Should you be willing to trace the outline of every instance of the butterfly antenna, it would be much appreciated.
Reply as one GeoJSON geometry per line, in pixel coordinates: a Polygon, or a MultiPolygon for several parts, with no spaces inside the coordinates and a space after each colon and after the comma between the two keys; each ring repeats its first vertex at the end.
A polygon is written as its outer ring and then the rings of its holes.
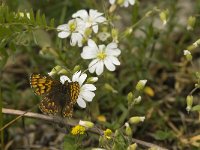
{"type": "Polygon", "coordinates": [[[84,70],[83,73],[85,73],[87,71],[92,67],[98,63],[100,61],[98,61],[91,66],[84,70]]]}

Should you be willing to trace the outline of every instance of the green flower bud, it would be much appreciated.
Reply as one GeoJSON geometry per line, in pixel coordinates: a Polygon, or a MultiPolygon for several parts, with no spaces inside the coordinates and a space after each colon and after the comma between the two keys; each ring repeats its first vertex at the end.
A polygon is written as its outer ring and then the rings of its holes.
{"type": "Polygon", "coordinates": [[[84,121],[80,120],[79,123],[79,125],[83,126],[87,128],[91,128],[94,127],[94,123],[93,123],[89,121],[84,121]]]}
{"type": "Polygon", "coordinates": [[[68,71],[64,69],[62,69],[57,73],[60,75],[67,75],[68,73],[68,71]]]}
{"type": "Polygon", "coordinates": [[[133,31],[132,27],[130,27],[125,30],[125,35],[130,35],[133,31]]]}
{"type": "Polygon", "coordinates": [[[144,117],[136,116],[135,117],[131,117],[129,120],[129,123],[133,124],[137,124],[144,121],[145,117],[143,116],[144,117]]]}
{"type": "Polygon", "coordinates": [[[125,123],[125,128],[126,126],[125,131],[126,135],[131,136],[132,134],[132,130],[129,124],[130,123],[125,123]]]}
{"type": "Polygon", "coordinates": [[[131,92],[129,92],[127,96],[127,99],[130,104],[133,100],[133,93],[131,92]]]}
{"type": "Polygon", "coordinates": [[[98,81],[98,77],[91,77],[87,79],[87,83],[94,83],[98,81]]]}
{"type": "Polygon", "coordinates": [[[114,42],[118,43],[118,37],[119,31],[116,29],[112,29],[111,34],[114,42]]]}
{"type": "Polygon", "coordinates": [[[189,112],[191,110],[193,103],[193,96],[192,95],[188,95],[186,99],[187,105],[186,110],[189,112]]]}
{"type": "Polygon", "coordinates": [[[137,146],[137,143],[135,143],[130,145],[129,145],[127,149],[128,150],[136,150],[137,146]]]}
{"type": "Polygon", "coordinates": [[[50,75],[48,76],[52,76],[58,73],[62,68],[62,67],[58,65],[54,67],[51,71],[52,72],[47,73],[50,75]]]}
{"type": "Polygon", "coordinates": [[[78,65],[76,65],[73,70],[74,73],[80,70],[80,66],[78,65]]]}
{"type": "Polygon", "coordinates": [[[106,83],[104,86],[105,89],[109,91],[112,91],[113,93],[117,93],[117,92],[110,84],[106,83]]]}
{"type": "Polygon", "coordinates": [[[196,17],[192,16],[191,15],[188,19],[187,24],[187,30],[193,30],[194,27],[196,22],[196,17]]]}
{"type": "Polygon", "coordinates": [[[200,44],[200,39],[199,39],[193,43],[194,47],[197,48],[200,44]]]}
{"type": "Polygon", "coordinates": [[[192,60],[192,56],[190,51],[186,50],[184,50],[184,54],[187,60],[190,61],[192,60]]]}
{"type": "Polygon", "coordinates": [[[147,80],[141,80],[137,83],[136,88],[137,91],[142,91],[144,88],[147,82],[147,80]]]}
{"type": "Polygon", "coordinates": [[[161,20],[162,20],[164,26],[166,24],[169,17],[169,11],[167,10],[162,11],[159,15],[161,20]]]}

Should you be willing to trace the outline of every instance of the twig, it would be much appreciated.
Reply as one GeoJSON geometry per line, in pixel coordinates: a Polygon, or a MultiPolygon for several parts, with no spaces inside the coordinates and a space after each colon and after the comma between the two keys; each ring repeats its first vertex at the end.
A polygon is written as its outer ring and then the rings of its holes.
{"type": "MultiPolygon", "coordinates": [[[[63,117],[62,120],[57,118],[56,120],[54,117],[53,117],[40,114],[37,113],[27,112],[19,110],[16,110],[4,108],[2,110],[2,113],[12,115],[20,115],[17,118],[21,116],[26,117],[37,119],[43,120],[48,122],[60,124],[66,126],[74,126],[78,124],[78,121],[70,118],[71,119],[67,119],[67,118],[63,120],[63,117]]],[[[149,147],[154,147],[158,149],[159,150],[169,150],[167,149],[154,144],[140,140],[133,138],[132,137],[132,141],[135,143],[137,143],[144,146],[149,147]]],[[[89,129],[89,131],[94,133],[97,134],[101,135],[103,134],[103,130],[100,129],[96,127],[95,127],[91,129],[89,129]]],[[[4,126],[1,130],[5,129],[5,128],[9,126],[7,125],[6,127],[4,126]]],[[[15,118],[14,120],[16,120],[15,118]]]]}

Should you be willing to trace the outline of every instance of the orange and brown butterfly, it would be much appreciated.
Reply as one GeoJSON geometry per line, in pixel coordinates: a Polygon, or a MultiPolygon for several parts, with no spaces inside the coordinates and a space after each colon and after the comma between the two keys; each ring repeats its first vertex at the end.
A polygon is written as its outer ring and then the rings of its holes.
{"type": "Polygon", "coordinates": [[[38,74],[32,74],[30,78],[30,84],[33,89],[35,94],[40,96],[43,98],[42,99],[39,105],[40,110],[45,114],[52,115],[59,115],[59,114],[63,117],[71,117],[73,112],[73,108],[77,100],[78,96],[80,92],[80,87],[78,82],[71,82],[65,81],[65,83],[63,84],[59,81],[54,79],[50,76],[46,76],[38,74]]]}

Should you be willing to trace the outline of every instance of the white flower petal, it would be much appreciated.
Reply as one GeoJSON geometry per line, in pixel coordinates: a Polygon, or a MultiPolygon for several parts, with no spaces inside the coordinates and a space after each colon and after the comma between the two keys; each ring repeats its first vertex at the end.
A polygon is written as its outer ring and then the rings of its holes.
{"type": "Polygon", "coordinates": [[[107,58],[111,60],[113,64],[118,65],[120,65],[120,61],[118,60],[119,59],[113,56],[108,56],[107,58]]]}
{"type": "Polygon", "coordinates": [[[110,4],[114,4],[115,2],[115,0],[109,0],[110,4]]]}
{"type": "Polygon", "coordinates": [[[70,43],[73,47],[74,46],[78,43],[78,46],[81,47],[82,45],[82,40],[83,38],[81,34],[79,33],[72,33],[70,43]]]}
{"type": "Polygon", "coordinates": [[[60,81],[63,85],[65,82],[66,81],[71,82],[71,81],[67,76],[63,75],[61,76],[60,77],[60,81]]]}
{"type": "Polygon", "coordinates": [[[97,50],[95,50],[95,49],[88,46],[84,46],[86,47],[83,47],[83,52],[81,53],[81,57],[84,59],[91,59],[96,58],[97,54],[97,50]]]}
{"type": "Polygon", "coordinates": [[[96,89],[96,87],[92,84],[85,84],[80,88],[84,91],[95,91],[96,89]]]}
{"type": "Polygon", "coordinates": [[[94,48],[94,50],[98,51],[98,47],[96,43],[91,39],[89,39],[88,42],[88,46],[92,48],[94,48]]]}
{"type": "Polygon", "coordinates": [[[92,73],[94,73],[95,69],[96,70],[98,63],[99,59],[95,59],[93,60],[92,60],[88,67],[89,68],[89,72],[92,73]]]}
{"type": "Polygon", "coordinates": [[[107,49],[116,49],[118,45],[116,44],[118,43],[111,42],[113,43],[109,43],[107,46],[107,49]]]}
{"type": "Polygon", "coordinates": [[[83,97],[83,99],[89,102],[91,102],[95,95],[94,92],[86,91],[88,92],[82,92],[81,94],[83,97]]]}
{"type": "Polygon", "coordinates": [[[98,25],[93,25],[92,28],[95,34],[96,33],[98,32],[98,25]]]}
{"type": "Polygon", "coordinates": [[[59,32],[58,35],[59,38],[67,38],[70,34],[70,32],[69,32],[61,31],[63,32],[59,32]]]}
{"type": "Polygon", "coordinates": [[[64,25],[59,25],[57,28],[58,31],[69,31],[67,30],[68,28],[68,24],[62,24],[64,25]]]}
{"type": "Polygon", "coordinates": [[[72,78],[72,81],[75,82],[77,81],[78,83],[78,80],[81,74],[81,71],[77,71],[76,74],[75,72],[72,78]]]}
{"type": "Polygon", "coordinates": [[[78,97],[77,101],[78,105],[82,108],[86,108],[86,104],[84,100],[80,97],[78,97]]]}
{"type": "Polygon", "coordinates": [[[80,10],[78,11],[74,14],[71,16],[74,18],[80,17],[81,18],[85,21],[87,20],[88,16],[88,12],[85,10],[80,10]]]}
{"type": "Polygon", "coordinates": [[[117,68],[115,66],[110,59],[106,59],[105,58],[104,63],[106,67],[109,71],[113,71],[117,68]]]}
{"type": "Polygon", "coordinates": [[[135,4],[135,0],[129,0],[129,2],[132,6],[133,5],[135,4]]]}
{"type": "Polygon", "coordinates": [[[87,76],[87,74],[83,73],[85,74],[81,74],[80,78],[79,76],[79,81],[78,81],[80,86],[82,86],[83,82],[86,80],[87,76]]]}
{"type": "Polygon", "coordinates": [[[102,16],[99,17],[94,20],[99,23],[102,23],[106,21],[106,18],[102,16]]]}
{"type": "MultiPolygon", "coordinates": [[[[99,17],[104,14],[102,13],[101,13],[96,10],[91,9],[90,8],[89,13],[90,18],[94,19],[99,17]]],[[[96,21],[96,20],[95,19],[95,21],[96,21]]]]}
{"type": "Polygon", "coordinates": [[[121,50],[119,49],[107,49],[107,47],[105,51],[107,55],[114,56],[119,56],[121,54],[121,50]]]}
{"type": "Polygon", "coordinates": [[[104,65],[103,61],[99,61],[96,66],[96,74],[98,75],[102,74],[104,69],[104,65]]]}

